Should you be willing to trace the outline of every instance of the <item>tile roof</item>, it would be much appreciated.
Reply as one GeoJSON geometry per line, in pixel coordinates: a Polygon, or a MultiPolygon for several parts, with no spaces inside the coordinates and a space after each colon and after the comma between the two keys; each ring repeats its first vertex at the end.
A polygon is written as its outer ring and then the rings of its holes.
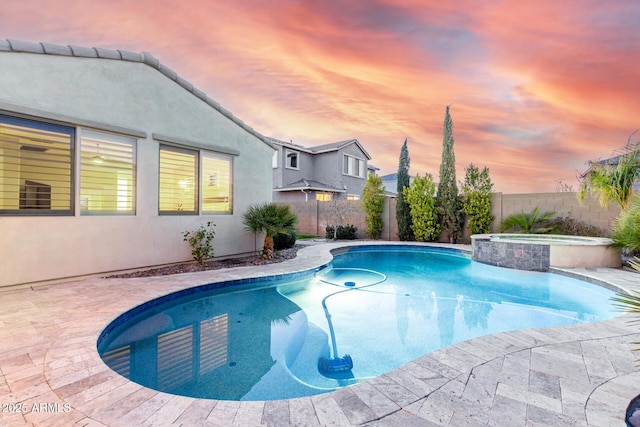
{"type": "Polygon", "coordinates": [[[70,45],[65,46],[48,43],[36,43],[10,39],[0,40],[0,52],[8,52],[27,53],[102,59],[117,60],[142,63],[158,71],[207,104],[231,120],[246,131],[257,137],[267,144],[271,145],[264,136],[240,120],[205,93],[183,78],[178,75],[175,71],[163,64],[149,52],[136,53],[122,50],[113,50],[94,47],[90,48],[70,45]]]}

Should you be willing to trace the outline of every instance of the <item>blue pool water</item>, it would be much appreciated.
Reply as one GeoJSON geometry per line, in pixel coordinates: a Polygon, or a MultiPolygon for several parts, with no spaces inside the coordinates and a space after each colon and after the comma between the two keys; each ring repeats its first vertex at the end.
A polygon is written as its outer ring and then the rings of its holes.
{"type": "Polygon", "coordinates": [[[378,376],[434,350],[475,337],[511,330],[598,321],[617,315],[609,299],[615,293],[602,287],[559,275],[506,269],[474,262],[460,252],[445,249],[403,246],[370,246],[353,248],[336,256],[331,264],[318,271],[276,280],[272,278],[244,284],[211,285],[181,292],[148,303],[122,315],[106,328],[98,341],[98,349],[103,359],[112,369],[135,382],[162,391],[187,396],[228,400],[267,400],[291,398],[318,394],[378,376]]]}

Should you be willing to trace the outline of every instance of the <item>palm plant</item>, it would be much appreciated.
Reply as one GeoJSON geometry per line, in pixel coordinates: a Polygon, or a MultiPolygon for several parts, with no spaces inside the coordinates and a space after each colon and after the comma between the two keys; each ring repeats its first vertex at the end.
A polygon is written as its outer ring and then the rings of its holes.
{"type": "Polygon", "coordinates": [[[553,227],[543,226],[543,225],[551,220],[555,216],[555,212],[549,211],[540,214],[539,208],[535,207],[531,212],[527,213],[523,211],[521,213],[509,215],[501,221],[500,230],[501,232],[516,231],[527,234],[543,234],[551,232],[553,227]]]}
{"type": "Polygon", "coordinates": [[[268,259],[272,258],[274,253],[274,236],[277,234],[289,234],[297,222],[297,218],[288,205],[281,205],[267,202],[250,206],[243,216],[243,223],[247,231],[256,234],[261,233],[265,233],[262,256],[268,259]]]}
{"type": "Polygon", "coordinates": [[[613,201],[619,204],[623,210],[627,206],[633,192],[633,186],[636,181],[640,179],[640,145],[636,145],[617,157],[617,164],[601,164],[597,163],[592,165],[592,169],[583,179],[578,196],[581,201],[585,199],[587,192],[597,196],[601,205],[606,208],[613,201]]]}

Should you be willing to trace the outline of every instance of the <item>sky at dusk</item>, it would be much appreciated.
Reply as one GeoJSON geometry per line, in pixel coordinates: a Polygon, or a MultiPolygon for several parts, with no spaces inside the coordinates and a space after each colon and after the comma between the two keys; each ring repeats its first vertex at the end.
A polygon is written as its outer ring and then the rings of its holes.
{"type": "Polygon", "coordinates": [[[555,191],[559,180],[578,189],[577,173],[585,169],[586,161],[608,157],[625,145],[629,136],[640,127],[640,2],[633,0],[515,0],[511,1],[355,0],[262,1],[191,0],[0,0],[0,39],[149,52],[261,134],[309,147],[354,138],[366,148],[381,175],[397,172],[401,144],[407,137],[412,175],[431,173],[437,182],[441,160],[445,107],[451,105],[457,178],[463,181],[465,168],[471,163],[489,168],[495,191],[518,193],[555,191]]]}

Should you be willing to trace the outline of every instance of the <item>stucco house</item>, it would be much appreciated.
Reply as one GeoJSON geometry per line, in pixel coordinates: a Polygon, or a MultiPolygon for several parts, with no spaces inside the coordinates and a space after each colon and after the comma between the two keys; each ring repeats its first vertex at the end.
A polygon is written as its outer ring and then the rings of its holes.
{"type": "Polygon", "coordinates": [[[250,204],[272,200],[272,172],[270,164],[274,148],[265,138],[148,53],[0,40],[0,237],[0,286],[24,285],[36,282],[191,260],[191,249],[183,239],[183,232],[197,229],[208,221],[215,223],[214,255],[222,256],[253,252],[260,249],[261,240],[245,232],[242,223],[242,214],[250,204]]]}
{"type": "Polygon", "coordinates": [[[266,138],[277,149],[272,158],[273,180],[273,200],[277,202],[292,202],[316,200],[323,201],[328,201],[336,199],[349,200],[356,200],[360,199],[369,173],[374,173],[378,169],[368,163],[372,159],[357,139],[352,139],[318,146],[306,147],[272,138],[266,138]]]}

